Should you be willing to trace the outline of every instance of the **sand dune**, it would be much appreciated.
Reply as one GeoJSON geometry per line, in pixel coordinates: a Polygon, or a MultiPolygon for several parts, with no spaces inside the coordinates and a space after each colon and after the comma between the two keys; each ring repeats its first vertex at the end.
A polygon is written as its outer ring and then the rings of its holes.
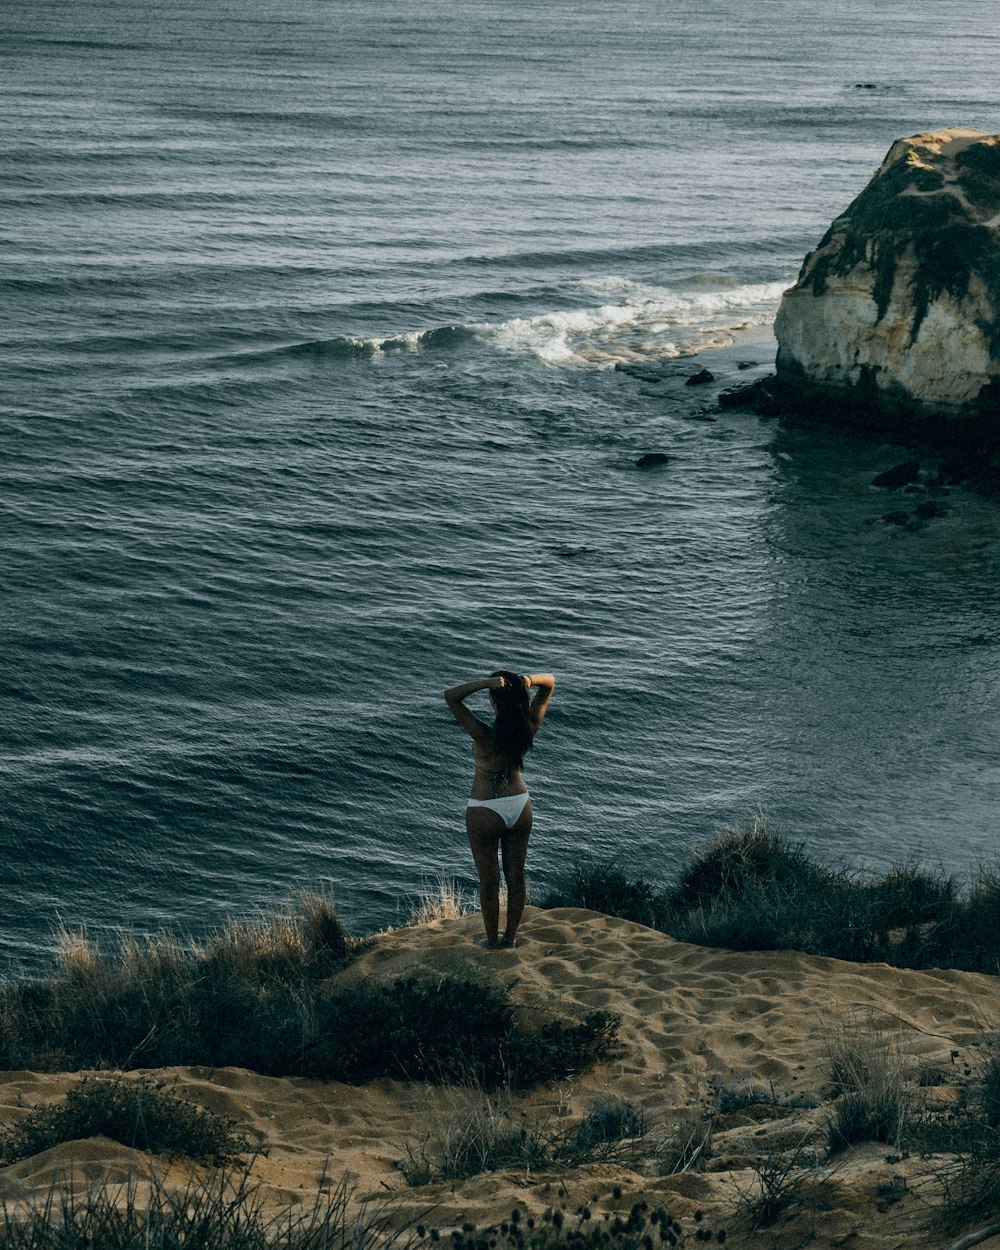
{"type": "MultiPolygon", "coordinates": [[[[475,915],[380,933],[342,978],[394,977],[418,970],[486,966],[514,986],[513,999],[525,1015],[610,1010],[621,1016],[622,1057],[576,1078],[518,1095],[506,1110],[553,1129],[573,1124],[601,1098],[627,1098],[642,1109],[648,1130],[636,1158],[538,1172],[522,1169],[408,1188],[398,1167],[408,1148],[417,1151],[482,1094],[384,1080],[359,1088],[334,1083],[268,1078],[238,1069],[173,1068],[157,1074],[206,1108],[236,1120],[268,1149],[253,1165],[268,1203],[311,1202],[317,1188],[350,1176],[360,1197],[398,1203],[401,1220],[431,1212],[438,1225],[503,1218],[514,1204],[537,1213],[556,1201],[571,1206],[597,1197],[599,1209],[627,1206],[639,1197],[665,1203],[681,1217],[700,1207],[729,1230],[729,1243],[796,1247],[811,1237],[815,1246],[930,1247],[949,1243],[942,1232],[927,1232],[935,1180],[928,1160],[895,1156],[887,1145],[860,1144],[827,1165],[823,1152],[832,1096],[828,1039],[855,1027],[888,1038],[903,1057],[913,1088],[925,1099],[947,1102],[966,1081],[984,1035],[1000,1027],[1000,982],[990,977],[949,971],[913,972],[783,952],[737,953],[685,945],[639,925],[576,909],[528,909],[517,949],[488,951],[477,945],[482,921],[475,915]],[[793,1209],[770,1229],[748,1233],[744,1198],[758,1184],[753,1160],[796,1150],[810,1181],[809,1204],[793,1209]],[[769,1091],[766,1099],[715,1118],[703,1168],[664,1176],[685,1136],[704,1135],[721,1090],[744,1090],[752,1083],[769,1091]]],[[[187,1165],[144,1155],[101,1138],[61,1146],[0,1171],[0,1201],[38,1201],[53,1183],[83,1185],[105,1175],[117,1180],[152,1166],[180,1184],[187,1165]]],[[[0,1074],[0,1121],[13,1123],[30,1104],[59,1097],[77,1077],[18,1072],[0,1074]]]]}

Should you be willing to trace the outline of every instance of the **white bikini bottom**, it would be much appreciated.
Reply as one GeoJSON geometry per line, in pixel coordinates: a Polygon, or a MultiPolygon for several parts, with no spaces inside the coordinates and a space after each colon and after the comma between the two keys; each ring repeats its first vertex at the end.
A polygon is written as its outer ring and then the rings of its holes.
{"type": "Polygon", "coordinates": [[[470,798],[467,803],[467,808],[487,808],[495,812],[504,820],[506,828],[509,829],[516,823],[529,799],[529,793],[526,791],[518,793],[485,800],[470,798]]]}

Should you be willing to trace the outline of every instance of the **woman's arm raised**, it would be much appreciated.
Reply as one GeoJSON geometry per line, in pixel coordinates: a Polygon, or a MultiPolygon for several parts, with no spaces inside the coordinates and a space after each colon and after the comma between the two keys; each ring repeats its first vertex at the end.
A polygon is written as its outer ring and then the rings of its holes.
{"type": "Polygon", "coordinates": [[[526,675],[525,680],[529,689],[533,686],[538,688],[530,707],[532,717],[537,727],[544,717],[548,702],[553,692],[555,684],[555,677],[549,673],[526,675]]]}
{"type": "Polygon", "coordinates": [[[488,732],[488,726],[471,712],[464,704],[464,700],[472,694],[482,690],[502,688],[503,679],[499,677],[489,677],[460,684],[445,690],[443,696],[456,719],[471,736],[478,740],[480,736],[488,732]]]}

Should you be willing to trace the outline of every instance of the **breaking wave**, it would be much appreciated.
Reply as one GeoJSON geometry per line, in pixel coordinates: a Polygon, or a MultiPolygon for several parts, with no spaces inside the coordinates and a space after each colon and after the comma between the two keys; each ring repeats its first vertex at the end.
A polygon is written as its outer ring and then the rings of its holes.
{"type": "Polygon", "coordinates": [[[477,327],[480,337],[492,339],[504,351],[533,356],[543,363],[556,366],[612,367],[619,363],[667,359],[694,354],[706,348],[728,346],[738,331],[772,321],[781,295],[788,283],[782,282],[683,290],[659,287],[619,277],[579,282],[581,293],[605,300],[596,305],[508,320],[493,327],[477,327]]]}
{"type": "Polygon", "coordinates": [[[611,367],[619,363],[671,359],[730,344],[738,331],[771,322],[787,282],[725,285],[725,278],[715,275],[689,281],[685,289],[661,287],[618,277],[577,281],[566,293],[567,300],[582,306],[512,318],[499,322],[441,326],[430,330],[377,337],[341,337],[300,343],[281,349],[282,353],[320,358],[368,358],[382,354],[458,348],[474,340],[556,367],[611,367]]]}

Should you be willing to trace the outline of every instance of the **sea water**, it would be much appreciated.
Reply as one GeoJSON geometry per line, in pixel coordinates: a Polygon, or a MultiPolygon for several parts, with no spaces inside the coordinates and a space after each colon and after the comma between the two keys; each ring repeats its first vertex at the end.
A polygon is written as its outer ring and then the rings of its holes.
{"type": "Polygon", "coordinates": [[[835,435],[802,434],[715,405],[718,387],[758,377],[773,365],[772,315],[806,252],[861,189],[896,136],[956,123],[1000,131],[998,34],[972,0],[675,0],[428,0],[415,7],[379,0],[7,0],[0,13],[0,264],[2,585],[0,961],[5,969],[41,967],[56,926],[198,931],[328,881],[353,931],[396,922],[422,887],[442,875],[475,885],[463,828],[471,746],[440,699],[443,687],[505,667],[556,673],[556,697],[527,769],[537,815],[528,864],[535,892],[582,858],[615,856],[630,871],[666,880],[694,845],[757,811],[822,858],[875,867],[917,858],[961,873],[992,854],[999,797],[1000,517],[996,504],[953,490],[948,515],[913,533],[878,521],[893,504],[870,480],[902,453],[835,435]],[[669,458],[650,470],[635,465],[650,450],[669,458]],[[715,384],[684,384],[707,366],[715,384]]]}

